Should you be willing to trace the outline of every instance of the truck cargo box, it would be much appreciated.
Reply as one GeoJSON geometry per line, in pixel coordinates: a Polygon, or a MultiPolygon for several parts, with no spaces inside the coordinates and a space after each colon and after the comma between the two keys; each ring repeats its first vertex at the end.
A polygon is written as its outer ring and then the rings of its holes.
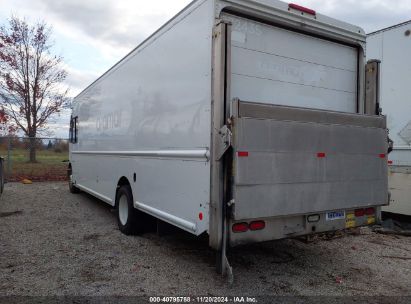
{"type": "Polygon", "coordinates": [[[74,193],[81,189],[116,207],[120,231],[128,234],[144,230],[144,215],[148,214],[196,235],[208,233],[211,247],[217,250],[224,261],[226,246],[263,241],[372,224],[379,220],[381,206],[388,203],[387,178],[387,159],[388,143],[385,117],[376,113],[375,82],[368,74],[366,88],[365,34],[362,29],[327,17],[302,7],[273,0],[197,0],[191,4],[78,96],[75,100],[71,125],[70,166],[70,188],[74,193]]]}

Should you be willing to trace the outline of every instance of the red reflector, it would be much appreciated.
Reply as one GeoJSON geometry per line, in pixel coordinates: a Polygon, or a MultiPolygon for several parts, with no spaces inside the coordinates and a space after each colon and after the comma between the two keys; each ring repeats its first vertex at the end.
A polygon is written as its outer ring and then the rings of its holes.
{"type": "Polygon", "coordinates": [[[291,3],[290,5],[289,3],[289,8],[292,9],[294,9],[302,12],[305,13],[316,16],[316,11],[299,5],[291,3]]]}
{"type": "Polygon", "coordinates": [[[263,221],[257,221],[250,223],[249,228],[252,231],[263,230],[265,227],[265,222],[263,221]]]}
{"type": "Polygon", "coordinates": [[[391,165],[393,164],[393,161],[388,161],[388,164],[391,165]]]}
{"type": "Polygon", "coordinates": [[[240,151],[242,152],[238,152],[238,156],[241,157],[248,157],[249,156],[249,152],[248,152],[240,151]]]}
{"type": "Polygon", "coordinates": [[[199,213],[199,218],[202,222],[203,218],[203,213],[199,213]]]}
{"type": "Polygon", "coordinates": [[[375,213],[375,209],[373,208],[369,208],[365,209],[365,214],[368,215],[374,215],[375,213]]]}
{"type": "Polygon", "coordinates": [[[383,159],[386,158],[386,154],[380,154],[379,157],[383,159]]]}
{"type": "Polygon", "coordinates": [[[247,223],[237,223],[232,226],[232,231],[235,233],[240,233],[247,232],[249,228],[249,227],[247,223]]]}
{"type": "Polygon", "coordinates": [[[326,153],[320,152],[321,153],[317,153],[317,157],[320,158],[325,158],[326,157],[326,153]]]}
{"type": "Polygon", "coordinates": [[[358,209],[356,210],[355,211],[355,215],[356,217],[360,217],[364,216],[365,212],[365,210],[363,209],[358,209]]]}

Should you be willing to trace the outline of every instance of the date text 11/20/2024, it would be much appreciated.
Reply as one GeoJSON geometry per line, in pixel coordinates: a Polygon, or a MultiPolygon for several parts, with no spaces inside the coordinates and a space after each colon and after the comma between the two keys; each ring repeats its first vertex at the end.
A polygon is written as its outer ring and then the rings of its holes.
{"type": "Polygon", "coordinates": [[[228,297],[211,297],[207,296],[205,297],[150,297],[149,299],[150,303],[258,303],[257,299],[253,297],[244,297],[240,296],[228,297]]]}

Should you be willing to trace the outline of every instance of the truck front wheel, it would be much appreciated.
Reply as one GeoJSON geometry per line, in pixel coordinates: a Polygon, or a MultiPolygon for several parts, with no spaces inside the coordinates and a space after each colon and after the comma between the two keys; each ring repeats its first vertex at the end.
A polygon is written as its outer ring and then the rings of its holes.
{"type": "Polygon", "coordinates": [[[4,162],[3,158],[0,157],[0,196],[3,192],[4,188],[4,181],[5,183],[4,174],[4,162]]]}
{"type": "Polygon", "coordinates": [[[116,211],[119,230],[126,235],[132,235],[140,233],[143,231],[143,226],[142,215],[140,211],[134,208],[133,202],[133,198],[131,188],[128,184],[127,186],[123,186],[118,190],[116,200],[116,211]]]}
{"type": "Polygon", "coordinates": [[[75,186],[72,180],[72,169],[71,164],[70,164],[67,170],[67,173],[69,181],[69,189],[70,193],[75,194],[76,194],[80,193],[80,189],[75,186]]]}

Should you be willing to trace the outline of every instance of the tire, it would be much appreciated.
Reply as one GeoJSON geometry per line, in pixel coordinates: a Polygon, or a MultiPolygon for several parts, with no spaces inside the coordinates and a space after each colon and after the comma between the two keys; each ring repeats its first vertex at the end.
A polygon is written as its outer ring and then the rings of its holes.
{"type": "Polygon", "coordinates": [[[126,235],[134,235],[142,233],[144,224],[142,213],[138,210],[134,208],[132,191],[130,185],[125,185],[127,186],[123,186],[118,190],[116,200],[116,212],[119,230],[126,235]]]}
{"type": "Polygon", "coordinates": [[[4,189],[4,181],[5,183],[4,176],[4,169],[3,160],[4,159],[0,158],[0,196],[3,193],[4,189]]]}
{"type": "Polygon", "coordinates": [[[80,189],[75,186],[74,185],[71,179],[71,176],[69,182],[69,187],[70,193],[74,194],[78,194],[82,191],[80,189]]]}
{"type": "Polygon", "coordinates": [[[81,192],[79,188],[76,187],[72,181],[72,168],[70,164],[67,170],[69,182],[69,189],[70,193],[75,194],[77,194],[81,192]]]}

